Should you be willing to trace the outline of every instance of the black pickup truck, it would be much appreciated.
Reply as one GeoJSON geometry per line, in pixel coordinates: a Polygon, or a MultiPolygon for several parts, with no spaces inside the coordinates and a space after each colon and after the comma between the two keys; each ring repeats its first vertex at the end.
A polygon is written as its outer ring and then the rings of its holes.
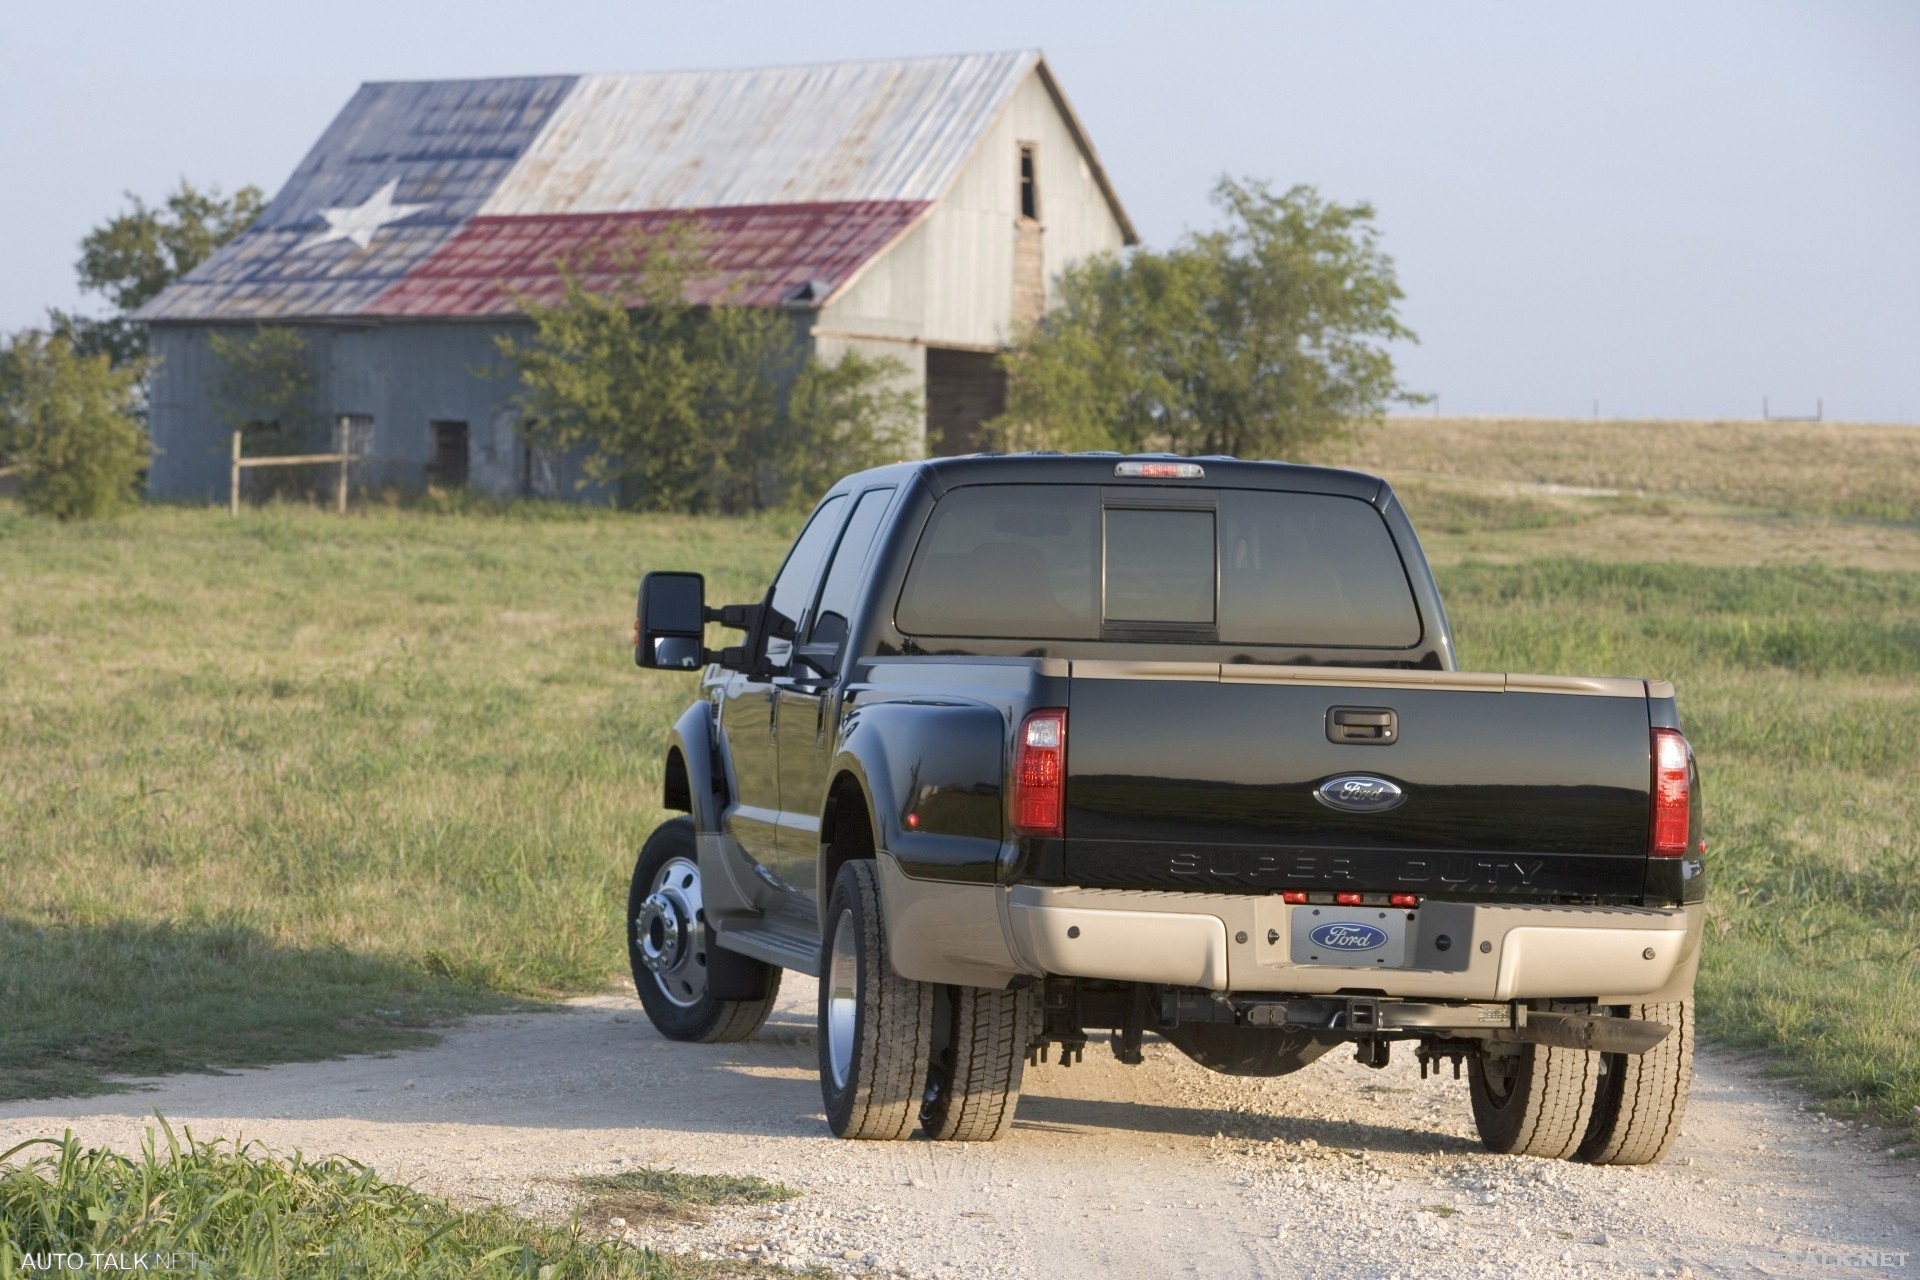
{"type": "Polygon", "coordinates": [[[760,1027],[786,968],[817,976],[820,1073],[829,1127],[841,1137],[989,1140],[1011,1124],[1025,1062],[1079,1057],[1093,1029],[1130,1063],[1153,1032],[1212,1070],[1270,1076],[1296,1070],[1343,1042],[1375,1067],[1407,1041],[1423,1067],[1466,1068],[1475,1118],[1490,1150],[1626,1164],[1657,1160],[1675,1140],[1689,1087],[1704,875],[1697,774],[1668,683],[1651,680],[1459,672],[1438,591],[1408,518],[1385,481],[1354,472],[1219,458],[1039,454],[911,462],[848,476],[819,502],[762,601],[711,608],[698,574],[652,572],[643,580],[634,640],[640,666],[703,671],[700,697],[674,725],[664,764],[666,821],[644,844],[632,882],[627,938],[639,995],[658,1030],[679,1040],[739,1040],[760,1027]],[[745,632],[739,647],[708,648],[712,626],[745,632]]]}

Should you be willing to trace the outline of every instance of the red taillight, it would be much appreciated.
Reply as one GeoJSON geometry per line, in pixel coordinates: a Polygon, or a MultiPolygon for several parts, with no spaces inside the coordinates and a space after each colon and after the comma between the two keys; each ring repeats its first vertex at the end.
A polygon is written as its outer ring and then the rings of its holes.
{"type": "Polygon", "coordinates": [[[1307,892],[1290,890],[1282,893],[1283,902],[1289,904],[1303,904],[1307,902],[1307,892]]]}
{"type": "Polygon", "coordinates": [[[1363,905],[1363,894],[1356,892],[1340,892],[1335,894],[1335,902],[1339,905],[1363,905]]]}
{"type": "Polygon", "coordinates": [[[1418,905],[1419,899],[1417,895],[1412,893],[1395,893],[1390,895],[1390,905],[1403,908],[1412,908],[1418,905]]]}
{"type": "Polygon", "coordinates": [[[1655,857],[1681,857],[1687,853],[1690,813],[1689,747],[1681,732],[1667,728],[1654,728],[1652,732],[1652,799],[1649,855],[1655,857]]]}
{"type": "Polygon", "coordinates": [[[1064,828],[1064,793],[1066,738],[1066,709],[1044,709],[1031,712],[1021,724],[1016,744],[1011,802],[1014,833],[1029,836],[1061,836],[1064,828]]]}

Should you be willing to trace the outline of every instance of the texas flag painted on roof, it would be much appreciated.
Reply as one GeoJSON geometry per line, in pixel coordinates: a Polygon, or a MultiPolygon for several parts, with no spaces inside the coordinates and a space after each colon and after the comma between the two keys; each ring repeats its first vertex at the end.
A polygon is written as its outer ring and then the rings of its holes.
{"type": "Polygon", "coordinates": [[[561,294],[556,262],[590,245],[685,219],[697,222],[715,278],[702,288],[747,304],[820,303],[908,230],[943,195],[1039,54],[1017,52],[748,70],[379,83],[362,85],[253,226],[143,307],[137,318],[150,321],[507,316],[517,312],[516,293],[548,302],[561,294]]]}

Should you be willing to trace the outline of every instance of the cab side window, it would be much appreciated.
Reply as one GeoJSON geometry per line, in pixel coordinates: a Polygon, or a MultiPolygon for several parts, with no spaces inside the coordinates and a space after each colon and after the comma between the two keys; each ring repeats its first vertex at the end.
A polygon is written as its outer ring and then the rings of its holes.
{"type": "Polygon", "coordinates": [[[853,611],[856,606],[869,554],[895,490],[891,487],[867,491],[857,501],[829,567],[806,642],[807,653],[827,664],[834,673],[838,673],[853,611]]]}
{"type": "Polygon", "coordinates": [[[821,504],[796,541],[774,583],[770,595],[770,614],[762,623],[766,664],[774,673],[785,672],[790,664],[797,628],[819,582],[823,562],[840,529],[847,504],[846,495],[834,495],[821,504]]]}

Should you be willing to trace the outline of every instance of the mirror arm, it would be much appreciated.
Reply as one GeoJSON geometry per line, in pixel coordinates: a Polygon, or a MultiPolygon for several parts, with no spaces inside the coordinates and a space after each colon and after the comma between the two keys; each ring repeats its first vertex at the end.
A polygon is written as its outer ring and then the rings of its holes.
{"type": "Polygon", "coordinates": [[[729,629],[748,631],[757,625],[763,608],[762,604],[738,604],[717,607],[707,606],[704,611],[704,621],[711,623],[717,623],[729,629]]]}

